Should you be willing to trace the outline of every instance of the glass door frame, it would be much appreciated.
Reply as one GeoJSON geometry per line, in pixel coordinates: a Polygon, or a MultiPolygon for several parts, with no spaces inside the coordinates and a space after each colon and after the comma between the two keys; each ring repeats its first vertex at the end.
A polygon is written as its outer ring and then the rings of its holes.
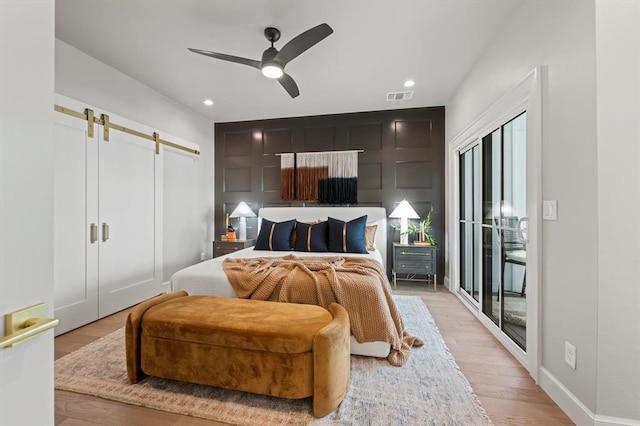
{"type": "MultiPolygon", "coordinates": [[[[447,203],[449,230],[448,288],[475,314],[478,319],[529,372],[532,377],[537,381],[541,359],[540,337],[541,323],[541,310],[539,295],[541,233],[541,163],[542,67],[538,67],[533,70],[520,82],[507,92],[448,143],[447,155],[448,159],[448,192],[450,196],[447,203]],[[482,150],[482,138],[525,111],[527,112],[527,197],[528,231],[529,241],[527,247],[527,349],[526,353],[515,343],[492,321],[482,313],[482,293],[478,302],[460,287],[460,154],[478,144],[482,150]]],[[[480,236],[476,236],[476,244],[481,245],[480,236]]],[[[482,173],[482,161],[477,173],[482,173]]],[[[481,261],[479,276],[483,276],[481,261]]],[[[479,195],[478,204],[482,199],[482,194],[479,195]]],[[[478,252],[481,253],[481,247],[477,247],[478,252]]]]}

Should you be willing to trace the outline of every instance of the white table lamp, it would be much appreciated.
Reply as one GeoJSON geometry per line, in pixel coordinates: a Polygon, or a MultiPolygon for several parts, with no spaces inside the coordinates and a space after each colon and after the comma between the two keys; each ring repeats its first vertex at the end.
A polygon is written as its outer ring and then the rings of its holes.
{"type": "Polygon", "coordinates": [[[400,244],[408,244],[408,219],[419,219],[419,216],[411,206],[406,200],[402,200],[389,216],[391,218],[400,218],[400,244]]]}
{"type": "Polygon", "coordinates": [[[242,200],[236,207],[230,215],[231,218],[239,217],[238,238],[240,240],[246,240],[246,217],[255,217],[256,215],[247,204],[242,200]]]}

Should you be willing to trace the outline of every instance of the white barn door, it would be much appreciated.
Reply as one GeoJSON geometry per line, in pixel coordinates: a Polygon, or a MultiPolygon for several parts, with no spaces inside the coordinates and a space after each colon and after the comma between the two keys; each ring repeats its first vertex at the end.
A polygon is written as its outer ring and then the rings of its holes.
{"type": "MultiPolygon", "coordinates": [[[[153,141],[113,129],[109,129],[109,138],[105,140],[104,125],[93,124],[93,137],[89,133],[87,120],[56,111],[54,130],[54,263],[55,314],[61,322],[55,333],[63,333],[138,303],[162,292],[162,155],[157,155],[153,141]]],[[[61,95],[56,95],[56,104],[82,113],[87,105],[61,95]]],[[[110,114],[110,122],[151,133],[143,125],[110,114]]],[[[97,118],[101,114],[94,109],[97,118]]]]}
{"type": "Polygon", "coordinates": [[[61,323],[56,329],[56,334],[60,334],[98,319],[98,264],[99,244],[97,236],[98,218],[98,139],[89,137],[86,121],[56,111],[54,125],[54,297],[55,314],[61,323]]]}
{"type": "MultiPolygon", "coordinates": [[[[123,309],[162,292],[162,251],[161,156],[156,154],[154,143],[149,140],[111,129],[108,142],[104,140],[103,127],[99,126],[99,229],[100,233],[99,280],[99,318],[123,309]]],[[[144,126],[111,115],[110,120],[119,124],[138,129],[144,126]]]]}

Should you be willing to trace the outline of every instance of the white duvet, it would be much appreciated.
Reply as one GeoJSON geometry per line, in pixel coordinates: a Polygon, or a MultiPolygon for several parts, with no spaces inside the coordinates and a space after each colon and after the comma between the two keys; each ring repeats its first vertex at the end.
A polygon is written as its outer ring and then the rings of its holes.
{"type": "Polygon", "coordinates": [[[225,297],[237,297],[230,284],[222,267],[222,263],[225,258],[245,258],[268,257],[278,257],[291,254],[302,257],[340,256],[351,257],[361,257],[370,258],[382,263],[382,259],[378,250],[373,251],[368,254],[344,253],[302,252],[292,251],[274,251],[256,250],[252,247],[222,256],[199,263],[176,272],[170,279],[171,287],[172,291],[185,290],[191,295],[209,295],[225,297]]]}

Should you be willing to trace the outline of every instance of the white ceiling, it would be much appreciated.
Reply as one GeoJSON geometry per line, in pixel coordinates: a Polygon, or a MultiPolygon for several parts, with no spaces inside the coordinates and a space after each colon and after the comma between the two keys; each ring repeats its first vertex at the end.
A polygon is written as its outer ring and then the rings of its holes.
{"type": "Polygon", "coordinates": [[[349,0],[234,0],[56,0],[56,37],[216,122],[221,122],[445,105],[500,26],[510,15],[519,2],[512,0],[415,0],[411,1],[349,0]],[[265,27],[274,26],[281,30],[281,39],[274,46],[279,49],[297,34],[323,22],[332,26],[334,33],[288,64],[286,70],[298,84],[301,95],[293,100],[278,83],[265,77],[256,69],[191,53],[186,48],[191,47],[260,60],[262,53],[269,45],[263,34],[265,27]],[[386,92],[414,90],[412,100],[387,102],[386,92]],[[414,78],[416,85],[411,89],[404,89],[403,81],[414,78]],[[216,103],[211,108],[203,105],[204,98],[211,98],[216,103]]]}

